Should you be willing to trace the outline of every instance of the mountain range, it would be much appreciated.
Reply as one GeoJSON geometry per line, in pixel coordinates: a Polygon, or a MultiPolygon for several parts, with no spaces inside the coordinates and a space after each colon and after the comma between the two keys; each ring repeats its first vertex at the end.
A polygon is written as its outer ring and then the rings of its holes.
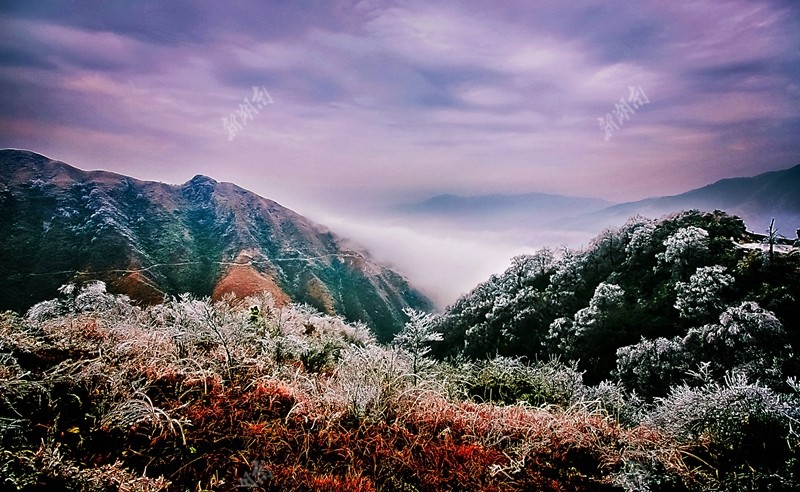
{"type": "Polygon", "coordinates": [[[372,261],[366,253],[354,250],[344,239],[279,204],[230,183],[221,183],[200,174],[181,186],[145,181],[105,171],[84,171],[28,150],[0,150],[0,277],[0,309],[23,311],[38,301],[55,297],[58,286],[70,282],[94,279],[106,281],[110,292],[123,293],[140,302],[160,302],[165,296],[186,292],[218,299],[230,292],[241,297],[268,290],[279,305],[291,302],[306,303],[326,313],[339,314],[351,321],[364,321],[382,341],[390,339],[406,320],[403,308],[431,309],[431,302],[399,274],[372,261]]]}
{"type": "Polygon", "coordinates": [[[630,216],[638,214],[650,217],[658,217],[682,210],[696,209],[706,211],[722,210],[741,217],[752,231],[763,232],[772,218],[785,235],[793,237],[800,224],[800,165],[788,169],[760,174],[756,176],[725,179],[678,195],[649,198],[637,201],[615,204],[604,200],[542,193],[533,193],[506,195],[482,195],[474,196],[438,195],[420,202],[401,205],[395,208],[395,212],[416,219],[444,223],[467,229],[477,229],[497,231],[521,227],[577,230],[595,233],[606,227],[622,225],[630,216]]]}
{"type": "Polygon", "coordinates": [[[722,210],[728,213],[742,218],[750,230],[762,233],[769,225],[772,218],[787,237],[794,237],[796,228],[800,228],[800,164],[788,169],[763,173],[752,177],[742,177],[723,179],[709,185],[677,195],[651,198],[611,206],[598,211],[584,214],[562,222],[569,226],[590,227],[594,224],[620,225],[633,215],[638,214],[650,217],[656,217],[682,210],[697,209],[705,211],[722,210]]]}
{"type": "Polygon", "coordinates": [[[462,196],[450,194],[437,195],[421,202],[401,205],[396,208],[397,212],[414,216],[423,220],[445,219],[450,224],[457,224],[469,229],[481,229],[498,230],[523,226],[528,227],[535,227],[548,224],[554,217],[573,216],[603,209],[613,204],[601,199],[568,196],[534,192],[521,194],[496,194],[472,196],[462,196]]]}

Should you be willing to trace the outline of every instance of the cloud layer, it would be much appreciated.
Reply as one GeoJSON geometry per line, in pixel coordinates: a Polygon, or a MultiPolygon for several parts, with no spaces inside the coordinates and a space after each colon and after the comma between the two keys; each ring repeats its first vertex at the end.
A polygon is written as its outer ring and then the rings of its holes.
{"type": "Polygon", "coordinates": [[[4,35],[0,40],[0,145],[35,149],[84,166],[109,168],[147,178],[182,181],[197,171],[241,182],[290,202],[354,196],[402,198],[446,191],[463,193],[545,191],[598,196],[615,200],[681,191],[712,179],[788,167],[800,157],[800,8],[793,2],[702,1],[692,2],[520,2],[357,1],[200,3],[182,2],[4,2],[0,16],[4,35]],[[597,120],[611,111],[630,86],[640,86],[650,99],[605,142],[597,120]],[[222,123],[251,92],[251,86],[264,86],[274,99],[229,142],[222,123]]]}

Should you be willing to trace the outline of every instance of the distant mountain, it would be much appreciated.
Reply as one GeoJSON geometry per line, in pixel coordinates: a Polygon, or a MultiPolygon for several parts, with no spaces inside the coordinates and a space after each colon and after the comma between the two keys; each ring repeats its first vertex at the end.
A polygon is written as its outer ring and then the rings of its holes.
{"type": "Polygon", "coordinates": [[[581,215],[561,223],[570,226],[592,230],[596,229],[597,224],[618,225],[623,223],[632,215],[639,214],[650,217],[656,217],[682,210],[695,209],[707,211],[722,210],[742,218],[750,230],[761,233],[767,228],[772,218],[776,218],[776,225],[785,236],[794,238],[796,229],[800,227],[800,165],[784,170],[764,173],[753,177],[741,177],[721,180],[709,185],[677,195],[653,198],[615,205],[596,212],[581,215]]]}
{"type": "Polygon", "coordinates": [[[494,230],[522,226],[526,227],[544,225],[558,218],[583,214],[609,207],[612,203],[601,199],[575,197],[542,193],[527,193],[506,195],[498,194],[471,196],[461,196],[448,194],[435,196],[419,203],[401,205],[396,209],[401,213],[434,220],[438,219],[470,228],[480,228],[494,230]]]}
{"type": "Polygon", "coordinates": [[[539,193],[462,196],[447,194],[435,196],[424,201],[396,207],[395,212],[425,221],[445,223],[466,229],[505,230],[514,228],[582,230],[597,233],[602,227],[622,225],[629,217],[638,214],[651,217],[658,217],[682,210],[697,209],[706,211],[721,210],[742,217],[751,230],[762,233],[774,216],[781,233],[792,238],[800,224],[800,165],[789,169],[765,173],[756,176],[724,179],[709,185],[677,195],[651,198],[638,201],[616,204],[599,199],[539,193]]]}
{"type": "Polygon", "coordinates": [[[386,341],[403,325],[405,307],[428,309],[432,305],[424,295],[412,288],[402,276],[371,261],[366,255],[346,247],[344,241],[321,226],[276,203],[230,183],[219,183],[209,177],[196,176],[182,186],[143,181],[104,171],[84,171],[29,151],[0,149],[0,309],[23,310],[41,300],[55,297],[57,287],[67,282],[94,279],[104,280],[112,292],[127,294],[138,301],[157,302],[166,295],[186,292],[218,298],[230,291],[241,297],[265,290],[271,292],[278,302],[305,302],[327,313],[337,313],[352,321],[360,320],[371,326],[379,338],[386,341]]]}

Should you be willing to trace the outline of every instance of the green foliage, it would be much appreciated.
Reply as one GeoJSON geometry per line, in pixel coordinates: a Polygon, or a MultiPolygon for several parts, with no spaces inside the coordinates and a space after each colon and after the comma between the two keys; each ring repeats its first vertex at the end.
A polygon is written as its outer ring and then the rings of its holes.
{"type": "Polygon", "coordinates": [[[555,360],[544,363],[527,364],[519,359],[500,357],[496,357],[481,363],[468,363],[462,369],[463,374],[462,391],[472,398],[481,401],[504,404],[523,402],[536,406],[543,405],[554,405],[566,407],[578,399],[583,386],[581,374],[574,365],[566,365],[555,360]]]}
{"type": "Polygon", "coordinates": [[[319,373],[331,366],[341,357],[342,346],[331,340],[327,340],[326,342],[320,345],[316,344],[306,349],[300,354],[299,359],[303,364],[306,371],[310,373],[319,373]]]}

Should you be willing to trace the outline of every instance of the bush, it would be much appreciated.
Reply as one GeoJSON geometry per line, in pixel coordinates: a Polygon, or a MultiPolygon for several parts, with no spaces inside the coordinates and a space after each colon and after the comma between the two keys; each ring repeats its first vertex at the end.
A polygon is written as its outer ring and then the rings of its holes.
{"type": "Polygon", "coordinates": [[[616,375],[621,383],[630,390],[638,392],[646,397],[662,396],[670,386],[679,382],[685,374],[688,367],[685,353],[680,339],[672,339],[658,338],[654,340],[647,340],[643,338],[638,344],[622,347],[617,350],[617,362],[616,375]]]}
{"type": "Polygon", "coordinates": [[[595,407],[600,409],[606,414],[625,427],[634,427],[638,425],[645,414],[646,410],[645,403],[634,393],[628,393],[620,382],[613,381],[604,381],[597,385],[585,387],[581,396],[581,401],[591,409],[595,407]]]}
{"type": "MultiPolygon", "coordinates": [[[[693,464],[703,469],[710,480],[718,481],[717,487],[726,490],[796,490],[800,485],[794,466],[797,462],[800,440],[797,431],[800,415],[800,406],[797,399],[785,397],[762,385],[748,382],[742,374],[728,376],[723,384],[712,383],[698,388],[683,385],[673,388],[668,396],[659,400],[658,405],[646,419],[647,423],[665,431],[692,453],[687,455],[693,464]]],[[[716,486],[709,483],[709,490],[716,486]]]]}
{"type": "Polygon", "coordinates": [[[784,380],[783,366],[791,356],[791,348],[788,343],[786,333],[781,323],[772,312],[763,309],[754,302],[744,302],[739,306],[727,308],[719,317],[719,323],[705,325],[699,328],[691,329],[683,340],[684,349],[691,361],[710,363],[711,373],[720,379],[726,371],[736,370],[747,375],[750,380],[758,379],[774,387],[781,386],[784,380]]]}
{"type": "Polygon", "coordinates": [[[545,363],[526,364],[521,359],[515,358],[497,357],[484,362],[465,364],[462,368],[464,375],[463,385],[465,394],[470,398],[480,401],[504,404],[514,404],[522,401],[535,406],[550,404],[565,407],[577,400],[583,387],[582,376],[574,363],[568,366],[555,359],[545,363]]]}
{"type": "Polygon", "coordinates": [[[314,400],[323,407],[317,410],[327,414],[339,414],[346,420],[356,421],[384,419],[388,417],[395,399],[414,384],[415,379],[410,362],[399,349],[386,349],[376,346],[364,347],[351,347],[342,354],[342,359],[329,380],[320,385],[319,393],[314,400]]]}

